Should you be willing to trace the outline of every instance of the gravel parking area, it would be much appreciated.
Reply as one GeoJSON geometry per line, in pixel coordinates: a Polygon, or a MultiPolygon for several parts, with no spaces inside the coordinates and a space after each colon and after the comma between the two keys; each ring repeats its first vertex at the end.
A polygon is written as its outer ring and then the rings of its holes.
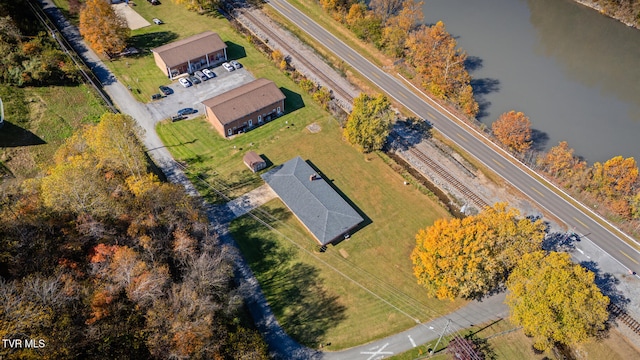
{"type": "Polygon", "coordinates": [[[198,110],[198,113],[189,116],[194,117],[199,116],[204,114],[204,107],[201,102],[205,100],[223,93],[254,80],[254,78],[244,67],[231,72],[229,72],[220,66],[211,69],[216,75],[216,77],[190,87],[184,88],[177,80],[168,86],[173,90],[173,94],[166,96],[161,99],[146,104],[147,109],[152,115],[155,122],[170,118],[173,114],[174,116],[179,109],[190,107],[198,110]]]}
{"type": "Polygon", "coordinates": [[[134,10],[131,7],[131,6],[123,2],[114,4],[112,6],[117,14],[121,15],[126,19],[128,26],[131,30],[135,30],[151,25],[151,24],[134,10]]]}

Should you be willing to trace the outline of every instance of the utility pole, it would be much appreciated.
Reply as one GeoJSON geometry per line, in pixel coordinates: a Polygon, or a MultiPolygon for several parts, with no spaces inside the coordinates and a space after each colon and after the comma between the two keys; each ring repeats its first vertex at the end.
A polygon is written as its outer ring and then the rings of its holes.
{"type": "Polygon", "coordinates": [[[445,333],[448,327],[452,320],[448,319],[447,323],[440,336],[436,344],[432,350],[430,351],[430,355],[433,355],[434,351],[436,350],[438,345],[445,333]]]}

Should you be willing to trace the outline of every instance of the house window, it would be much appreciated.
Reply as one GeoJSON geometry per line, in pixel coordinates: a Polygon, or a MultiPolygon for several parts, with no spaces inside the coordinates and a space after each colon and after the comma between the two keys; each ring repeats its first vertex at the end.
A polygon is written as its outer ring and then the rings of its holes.
{"type": "Polygon", "coordinates": [[[258,115],[258,123],[262,123],[262,116],[260,115],[258,115]]]}
{"type": "Polygon", "coordinates": [[[232,129],[228,129],[228,134],[229,136],[232,135],[232,129]]]}
{"type": "Polygon", "coordinates": [[[250,127],[253,126],[252,120],[251,118],[248,122],[248,126],[250,127]]]}
{"type": "Polygon", "coordinates": [[[281,112],[281,108],[279,107],[277,107],[277,113],[280,113],[281,112]]]}

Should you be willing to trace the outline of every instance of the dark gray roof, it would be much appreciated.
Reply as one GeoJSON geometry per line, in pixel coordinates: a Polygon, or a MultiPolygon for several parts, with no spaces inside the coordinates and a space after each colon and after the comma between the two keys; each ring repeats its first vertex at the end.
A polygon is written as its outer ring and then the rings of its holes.
{"type": "Polygon", "coordinates": [[[262,177],[296,216],[321,244],[325,245],[340,237],[363,221],[362,217],[322,178],[318,176],[312,182],[309,178],[317,172],[299,156],[262,175],[262,177]]]}

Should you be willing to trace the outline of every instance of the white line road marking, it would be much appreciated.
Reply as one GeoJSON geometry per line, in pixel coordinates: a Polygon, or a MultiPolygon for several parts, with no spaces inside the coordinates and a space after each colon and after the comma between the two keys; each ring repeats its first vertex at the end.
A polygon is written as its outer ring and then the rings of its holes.
{"type": "Polygon", "coordinates": [[[412,345],[413,349],[414,348],[417,346],[415,342],[409,334],[408,336],[409,340],[412,345]]]}
{"type": "Polygon", "coordinates": [[[584,251],[578,248],[575,249],[580,252],[582,254],[584,254],[584,251]]]}
{"type": "MultiPolygon", "coordinates": [[[[372,355],[368,357],[367,360],[371,360],[375,358],[381,358],[385,357],[380,355],[392,355],[393,353],[394,352],[386,351],[382,351],[390,344],[388,343],[385,344],[377,350],[375,351],[370,351],[360,352],[361,354],[368,355],[372,355]]],[[[375,349],[375,347],[371,349],[375,349]]]]}

